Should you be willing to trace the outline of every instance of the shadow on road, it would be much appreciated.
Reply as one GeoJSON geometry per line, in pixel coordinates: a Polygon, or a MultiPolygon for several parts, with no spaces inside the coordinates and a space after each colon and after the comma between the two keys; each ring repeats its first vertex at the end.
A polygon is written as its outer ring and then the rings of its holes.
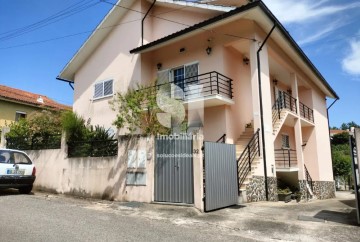
{"type": "Polygon", "coordinates": [[[350,207],[355,208],[356,208],[356,200],[354,199],[350,199],[346,200],[339,200],[340,202],[350,207]]]}
{"type": "MultiPolygon", "coordinates": [[[[23,195],[22,193],[21,195],[17,189],[0,189],[0,197],[3,196],[8,196],[23,195]]],[[[34,193],[32,192],[28,195],[34,195],[34,193]]]]}
{"type": "Polygon", "coordinates": [[[356,209],[348,209],[348,211],[342,212],[337,211],[323,210],[317,213],[314,217],[314,218],[321,219],[328,221],[333,222],[350,225],[356,225],[357,227],[356,214],[356,209]]]}

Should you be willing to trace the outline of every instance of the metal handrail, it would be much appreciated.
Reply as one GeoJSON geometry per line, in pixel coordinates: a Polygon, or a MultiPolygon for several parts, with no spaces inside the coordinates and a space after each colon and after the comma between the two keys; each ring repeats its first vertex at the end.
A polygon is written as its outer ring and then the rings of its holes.
{"type": "Polygon", "coordinates": [[[313,190],[313,184],[312,177],[311,177],[309,172],[305,164],[304,163],[305,173],[307,183],[310,185],[312,192],[313,190]]]}
{"type": "Polygon", "coordinates": [[[288,168],[297,166],[297,161],[296,150],[284,148],[280,149],[275,149],[275,162],[277,167],[288,168]]]}
{"type": "Polygon", "coordinates": [[[218,143],[219,141],[223,141],[220,143],[226,143],[226,134],[224,134],[215,142],[218,143]]]}
{"type": "Polygon", "coordinates": [[[281,109],[279,107],[279,98],[277,98],[272,108],[272,119],[273,127],[277,120],[279,120],[281,117],[281,109]]]}
{"type": "Polygon", "coordinates": [[[260,129],[257,129],[257,130],[252,137],[244,150],[240,156],[237,160],[238,168],[238,181],[239,189],[245,180],[248,174],[251,170],[251,165],[256,156],[260,156],[260,146],[259,133],[260,129]]]}
{"type": "Polygon", "coordinates": [[[301,117],[307,119],[309,121],[314,122],[314,117],[313,110],[301,102],[299,102],[300,114],[301,117]]]}
{"type": "MultiPolygon", "coordinates": [[[[231,99],[233,98],[233,94],[232,79],[226,76],[215,71],[189,77],[175,81],[171,81],[164,83],[160,83],[154,86],[142,88],[141,90],[152,88],[154,92],[158,91],[161,87],[166,85],[173,84],[178,86],[182,89],[182,93],[175,93],[174,96],[176,96],[180,99],[185,100],[189,100],[194,98],[203,97],[216,94],[227,97],[231,99]]],[[[169,90],[170,93],[173,90],[169,90]]]]}

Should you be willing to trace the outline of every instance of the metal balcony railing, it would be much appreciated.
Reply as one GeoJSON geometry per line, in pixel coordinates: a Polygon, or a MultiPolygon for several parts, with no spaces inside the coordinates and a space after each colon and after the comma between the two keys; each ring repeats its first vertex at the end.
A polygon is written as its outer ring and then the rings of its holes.
{"type": "Polygon", "coordinates": [[[232,83],[232,79],[225,76],[215,71],[189,77],[182,79],[164,83],[158,84],[156,86],[150,87],[153,94],[156,95],[156,92],[163,88],[163,92],[170,97],[176,99],[180,100],[185,101],[201,98],[213,95],[219,95],[231,99],[233,98],[232,83]]]}
{"type": "Polygon", "coordinates": [[[296,150],[289,149],[285,148],[281,149],[275,149],[275,159],[276,167],[279,168],[288,168],[297,167],[297,161],[296,150]]]}
{"type": "Polygon", "coordinates": [[[299,101],[300,116],[305,119],[313,123],[314,123],[314,117],[313,110],[304,104],[300,102],[299,101]]]}

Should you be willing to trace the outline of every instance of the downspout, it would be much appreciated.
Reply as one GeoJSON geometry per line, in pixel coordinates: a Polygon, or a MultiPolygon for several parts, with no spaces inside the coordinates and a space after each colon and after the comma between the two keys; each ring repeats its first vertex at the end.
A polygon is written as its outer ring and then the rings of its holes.
{"type": "Polygon", "coordinates": [[[263,153],[264,169],[265,183],[265,187],[266,201],[269,201],[268,187],[267,174],[266,156],[265,139],[264,125],[263,114],[262,94],[261,81],[261,67],[260,56],[260,52],[270,36],[275,28],[276,28],[276,23],[274,23],[274,25],[259,48],[257,52],[257,58],[258,78],[259,94],[260,110],[261,126],[262,146],[263,153]]]}
{"type": "Polygon", "coordinates": [[[330,129],[329,113],[329,110],[335,103],[336,102],[340,99],[337,97],[327,109],[327,113],[328,127],[329,136],[328,136],[330,140],[330,144],[331,160],[333,165],[333,153],[331,145],[331,140],[330,131],[331,127],[330,129]]]}
{"type": "Polygon", "coordinates": [[[141,45],[143,45],[144,39],[144,22],[151,9],[152,9],[156,2],[156,0],[154,0],[150,7],[146,13],[142,20],[141,27],[141,34],[142,40],[141,45]]]}
{"type": "Polygon", "coordinates": [[[56,78],[56,79],[62,81],[67,82],[72,89],[73,90],[74,90],[73,83],[75,82],[61,78],[59,76],[57,77],[56,78]]]}

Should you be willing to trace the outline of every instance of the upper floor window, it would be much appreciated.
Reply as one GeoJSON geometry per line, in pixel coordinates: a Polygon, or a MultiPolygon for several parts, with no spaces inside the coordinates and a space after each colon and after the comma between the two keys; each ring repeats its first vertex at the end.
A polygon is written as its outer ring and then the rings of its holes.
{"type": "Polygon", "coordinates": [[[20,120],[21,119],[25,119],[26,117],[26,113],[25,112],[17,111],[16,110],[15,119],[16,122],[20,120]]]}
{"type": "Polygon", "coordinates": [[[289,149],[290,148],[289,135],[286,134],[282,134],[282,148],[284,148],[289,149]]]}
{"type": "Polygon", "coordinates": [[[104,81],[95,83],[94,88],[94,99],[98,99],[104,97],[112,96],[113,94],[113,80],[106,80],[108,81],[104,81]]]}

